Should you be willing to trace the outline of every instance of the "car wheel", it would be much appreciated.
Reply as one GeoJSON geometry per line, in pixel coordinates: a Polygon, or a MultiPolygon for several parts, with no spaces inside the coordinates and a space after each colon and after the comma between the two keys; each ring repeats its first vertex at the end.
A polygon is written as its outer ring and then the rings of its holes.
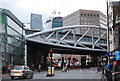
{"type": "Polygon", "coordinates": [[[27,73],[24,77],[26,79],[28,77],[27,73]]]}
{"type": "Polygon", "coordinates": [[[28,76],[23,76],[24,79],[28,78],[26,77],[28,76]]]}
{"type": "Polygon", "coordinates": [[[14,79],[13,75],[12,77],[11,75],[11,79],[14,79]]]}
{"type": "Polygon", "coordinates": [[[33,76],[29,77],[32,78],[33,78],[33,76]]]}

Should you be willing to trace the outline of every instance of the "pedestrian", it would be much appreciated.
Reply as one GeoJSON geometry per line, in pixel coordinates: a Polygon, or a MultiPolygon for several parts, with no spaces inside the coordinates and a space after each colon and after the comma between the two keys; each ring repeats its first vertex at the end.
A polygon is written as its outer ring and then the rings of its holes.
{"type": "Polygon", "coordinates": [[[68,64],[67,62],[65,65],[65,71],[68,71],[68,66],[67,68],[68,64]]]}
{"type": "Polygon", "coordinates": [[[68,62],[67,64],[68,72],[70,69],[70,62],[68,62]]]}
{"type": "Polygon", "coordinates": [[[2,74],[3,74],[7,73],[7,69],[5,65],[2,67],[2,74]]]}
{"type": "Polygon", "coordinates": [[[5,67],[3,65],[2,70],[2,74],[5,74],[5,67]]]}
{"type": "Polygon", "coordinates": [[[8,71],[9,75],[10,73],[11,68],[10,70],[10,64],[8,67],[8,71]]]}
{"type": "Polygon", "coordinates": [[[34,66],[34,65],[33,63],[31,68],[33,72],[35,67],[34,66]]]}
{"type": "Polygon", "coordinates": [[[104,67],[105,67],[104,63],[100,64],[102,65],[102,78],[104,75],[104,67]]]}
{"type": "Polygon", "coordinates": [[[10,75],[10,70],[14,69],[13,68],[13,65],[9,65],[8,68],[8,72],[10,75]]]}
{"type": "Polygon", "coordinates": [[[38,67],[38,72],[41,72],[41,64],[39,64],[38,67]]]}
{"type": "Polygon", "coordinates": [[[68,61],[65,66],[65,71],[69,71],[70,69],[70,65],[68,61]]]}

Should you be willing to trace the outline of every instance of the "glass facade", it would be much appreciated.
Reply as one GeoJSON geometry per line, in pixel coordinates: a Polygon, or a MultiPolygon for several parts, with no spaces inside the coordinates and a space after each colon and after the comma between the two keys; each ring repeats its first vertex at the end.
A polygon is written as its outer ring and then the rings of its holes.
{"type": "Polygon", "coordinates": [[[57,17],[53,18],[52,24],[52,28],[62,27],[63,25],[63,18],[61,17],[57,17]]]}
{"type": "Polygon", "coordinates": [[[42,15],[37,14],[33,14],[32,12],[31,17],[31,25],[30,23],[31,29],[38,29],[43,30],[42,17],[42,15]]]}
{"type": "Polygon", "coordinates": [[[8,10],[0,8],[0,53],[1,57],[0,55],[1,59],[0,57],[1,62],[0,60],[1,64],[0,65],[4,65],[8,66],[9,65],[13,65],[24,64],[24,58],[25,42],[24,37],[25,33],[23,29],[24,26],[21,21],[20,21],[8,10]]]}

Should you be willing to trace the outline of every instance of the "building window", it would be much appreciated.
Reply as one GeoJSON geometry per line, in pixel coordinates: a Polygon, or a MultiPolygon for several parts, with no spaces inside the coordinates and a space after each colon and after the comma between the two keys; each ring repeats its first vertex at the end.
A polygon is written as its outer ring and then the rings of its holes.
{"type": "Polygon", "coordinates": [[[80,15],[83,16],[83,14],[80,15]]]}
{"type": "Polygon", "coordinates": [[[86,14],[83,15],[86,16],[86,14]]]}
{"type": "Polygon", "coordinates": [[[83,18],[80,19],[83,20],[83,18]]]}
{"type": "Polygon", "coordinates": [[[83,22],[81,22],[81,25],[83,25],[83,22]]]}

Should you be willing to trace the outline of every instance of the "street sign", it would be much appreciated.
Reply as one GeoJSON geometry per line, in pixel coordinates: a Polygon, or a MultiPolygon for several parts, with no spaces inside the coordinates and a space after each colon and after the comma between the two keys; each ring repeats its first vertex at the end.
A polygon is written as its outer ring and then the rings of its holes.
{"type": "Polygon", "coordinates": [[[114,54],[111,52],[110,51],[109,56],[112,56],[114,54]]]}
{"type": "Polygon", "coordinates": [[[116,60],[120,60],[120,51],[115,51],[115,56],[116,60]]]}
{"type": "Polygon", "coordinates": [[[105,56],[108,56],[108,54],[105,54],[105,56]]]}

